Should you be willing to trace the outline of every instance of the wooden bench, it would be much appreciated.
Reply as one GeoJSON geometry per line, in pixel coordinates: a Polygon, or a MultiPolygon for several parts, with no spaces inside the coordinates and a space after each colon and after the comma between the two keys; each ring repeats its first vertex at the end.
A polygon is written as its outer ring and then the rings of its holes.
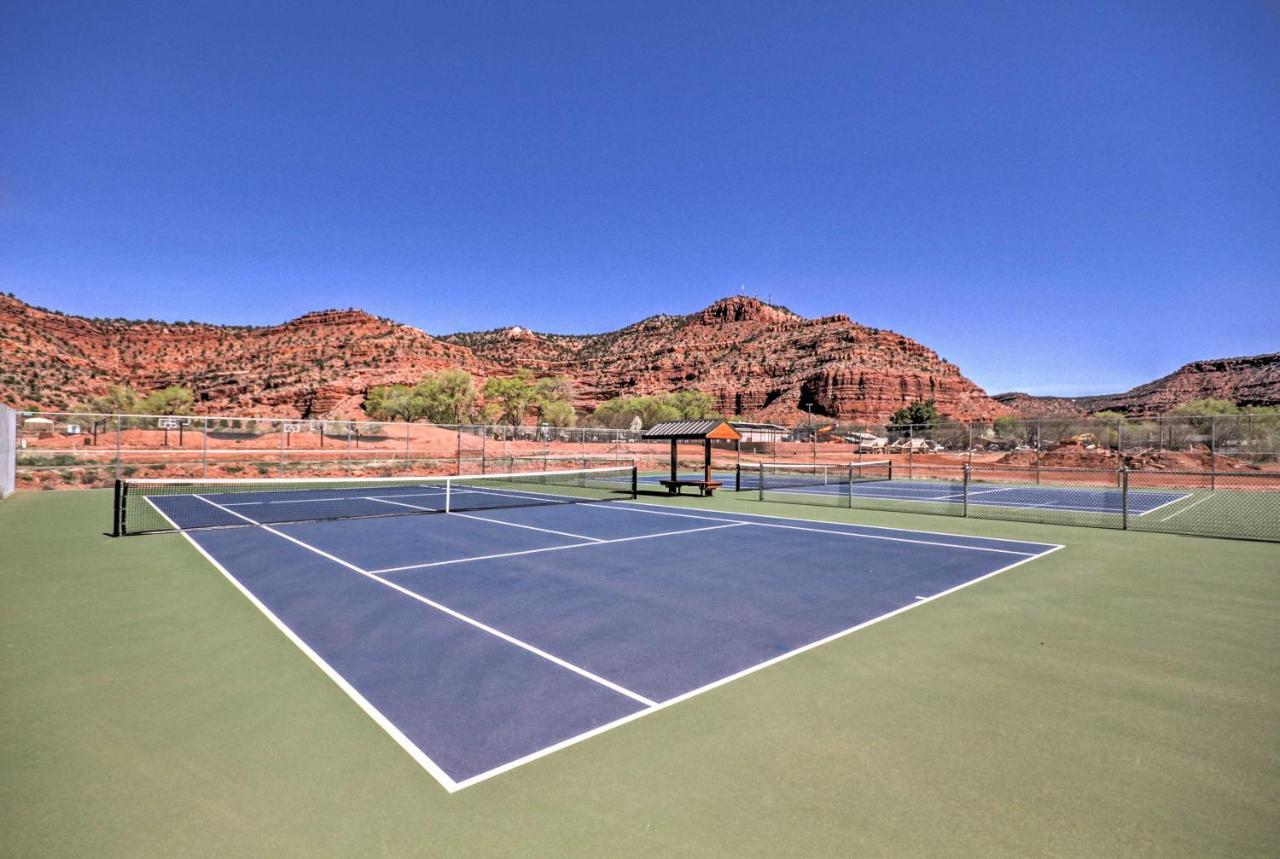
{"type": "Polygon", "coordinates": [[[719,481],[712,481],[689,479],[664,479],[659,482],[667,489],[669,494],[679,494],[684,486],[697,487],[702,496],[712,496],[715,490],[723,487],[723,483],[719,481]]]}

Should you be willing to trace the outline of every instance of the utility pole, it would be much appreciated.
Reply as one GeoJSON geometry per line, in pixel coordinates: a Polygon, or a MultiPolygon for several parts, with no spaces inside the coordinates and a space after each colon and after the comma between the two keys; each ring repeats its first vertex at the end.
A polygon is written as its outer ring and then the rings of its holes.
{"type": "Polygon", "coordinates": [[[811,442],[812,457],[814,462],[817,463],[816,436],[814,429],[813,420],[812,403],[808,403],[806,407],[808,411],[808,419],[811,442]]]}

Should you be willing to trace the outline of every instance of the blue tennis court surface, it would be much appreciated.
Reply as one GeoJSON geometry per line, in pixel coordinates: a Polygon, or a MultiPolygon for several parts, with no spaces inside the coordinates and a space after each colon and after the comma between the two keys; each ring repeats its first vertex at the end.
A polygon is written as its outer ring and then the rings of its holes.
{"type": "MultiPolygon", "coordinates": [[[[1033,508],[1085,513],[1122,514],[1124,510],[1124,496],[1121,489],[1098,486],[1044,485],[1013,483],[974,482],[969,484],[968,505],[1022,509],[1033,508]]],[[[834,469],[831,483],[824,485],[787,486],[776,488],[766,486],[769,494],[830,496],[862,498],[892,501],[931,502],[962,504],[965,499],[965,490],[961,481],[929,479],[899,479],[856,482],[851,486],[840,479],[840,470],[834,469]]],[[[1132,490],[1128,493],[1130,515],[1144,515],[1188,497],[1187,492],[1132,490]]],[[[756,490],[759,485],[759,478],[744,469],[743,489],[756,490]]],[[[732,487],[734,475],[730,474],[725,486],[732,487]]]]}
{"type": "MultiPolygon", "coordinates": [[[[459,789],[666,706],[884,617],[1048,553],[1053,545],[714,512],[630,502],[556,503],[460,513],[293,523],[189,532],[187,536],[449,791],[459,789]]],[[[201,502],[235,512],[238,522],[269,509],[266,498],[204,495],[201,502]]],[[[157,498],[181,527],[182,502],[157,498]]]]}

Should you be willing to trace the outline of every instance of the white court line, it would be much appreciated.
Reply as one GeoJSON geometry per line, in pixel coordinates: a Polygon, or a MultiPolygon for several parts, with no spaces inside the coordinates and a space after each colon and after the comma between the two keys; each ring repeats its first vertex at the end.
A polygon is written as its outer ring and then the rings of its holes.
{"type": "Polygon", "coordinates": [[[793,525],[784,525],[776,523],[750,523],[760,527],[807,531],[849,537],[882,540],[968,550],[1027,556],[1038,556],[1038,553],[952,543],[875,535],[870,535],[793,525]]]}
{"type": "MultiPolygon", "coordinates": [[[[1072,497],[1097,492],[1122,492],[1114,487],[1067,487],[1052,487],[1064,495],[1050,502],[1034,503],[1015,502],[1003,503],[985,500],[969,502],[970,504],[1015,509],[1032,509],[1055,507],[1065,512],[1094,513],[1121,515],[1123,511],[1111,506],[1088,505],[1072,497]]],[[[926,490],[930,488],[918,483],[904,488],[902,492],[876,492],[853,490],[853,497],[906,502],[942,502],[961,503],[964,499],[964,494],[932,495],[909,494],[912,489],[926,490]]],[[[779,494],[804,494],[822,497],[844,497],[843,485],[831,484],[833,491],[827,492],[819,489],[786,488],[770,490],[779,494]]],[[[1000,492],[1043,491],[1044,487],[1028,485],[972,490],[968,493],[969,497],[1000,492]]],[[[1143,516],[1184,499],[1188,495],[1179,495],[1164,503],[1140,512],[1130,512],[1135,516],[1143,516]]],[[[1139,490],[1130,494],[1131,499],[1151,495],[1161,496],[1166,493],[1139,490]]]]}
{"type": "Polygon", "coordinates": [[[388,499],[372,496],[358,496],[362,500],[367,500],[379,503],[404,507],[427,512],[443,513],[443,508],[426,507],[388,499]]]}
{"type": "Polygon", "coordinates": [[[225,508],[199,495],[193,497],[253,524],[266,531],[284,539],[413,599],[477,628],[620,694],[646,705],[653,705],[651,700],[587,670],[462,613],[358,567],[340,558],[308,544],[290,535],[225,508]]]}
{"type": "MultiPolygon", "coordinates": [[[[1150,509],[1137,514],[1137,516],[1144,516],[1171,505],[1192,496],[1190,492],[1176,496],[1171,500],[1150,509]]],[[[1194,504],[1188,506],[1187,510],[1191,506],[1195,506],[1194,504]]],[[[1167,519],[1163,519],[1160,521],[1167,521],[1167,519]]],[[[1131,500],[1133,496],[1131,492],[1131,500]]]]}
{"type": "Polygon", "coordinates": [[[347,680],[277,616],[251,591],[237,579],[216,559],[187,532],[183,530],[163,511],[148,498],[148,502],[157,513],[187,540],[189,544],[261,612],[289,640],[296,646],[360,708],[421,766],[451,794],[459,789],[458,783],[353,686],[347,680]]]}
{"type": "MultiPolygon", "coordinates": [[[[1203,498],[1165,517],[1163,517],[1158,521],[1165,522],[1182,514],[1213,497],[1212,495],[1208,495],[1203,498]]],[[[1181,500],[1191,496],[1185,495],[1176,500],[1181,500]]],[[[1156,509],[1161,508],[1153,508],[1152,512],[1156,509]]],[[[1162,506],[1168,506],[1167,504],[1162,506]]],[[[1141,515],[1147,515],[1144,513],[1141,515]]]]}
{"type": "Polygon", "coordinates": [[[752,524],[744,522],[730,522],[721,525],[672,531],[605,540],[547,547],[423,563],[370,571],[370,574],[380,576],[384,574],[470,562],[488,560],[603,545],[608,545],[715,530],[752,524]]]}
{"type": "MultiPolygon", "coordinates": [[[[878,525],[866,525],[857,523],[807,519],[805,518],[763,513],[726,513],[725,515],[747,516],[751,519],[761,518],[791,522],[801,522],[838,527],[850,527],[915,534],[926,534],[945,537],[957,537],[983,540],[991,542],[1041,546],[1052,548],[1063,548],[1063,544],[1052,544],[1039,541],[979,536],[932,531],[925,529],[878,525]]],[[[697,514],[672,512],[677,509],[673,506],[637,501],[623,501],[605,505],[589,503],[584,506],[611,509],[630,510],[637,512],[716,521],[744,521],[742,520],[726,520],[697,514]],[[641,510],[635,508],[646,508],[641,510]]],[[[749,520],[745,524],[753,524],[749,520]]]]}
{"type": "MultiPolygon", "coordinates": [[[[349,500],[356,498],[378,501],[393,498],[442,497],[446,494],[442,489],[428,492],[400,493],[386,496],[371,496],[351,495],[326,498],[313,498],[227,502],[220,502],[221,506],[230,507],[293,504],[322,503],[349,500]]],[[[571,503],[572,499],[579,499],[582,497],[557,493],[537,492],[530,490],[511,490],[501,491],[477,489],[473,487],[462,486],[452,489],[453,494],[480,494],[519,499],[537,498],[551,504],[571,503]],[[569,499],[565,501],[555,500],[560,498],[569,499]]]]}
{"type": "Polygon", "coordinates": [[[999,487],[994,488],[975,490],[970,490],[968,493],[969,496],[999,492],[1004,492],[1013,491],[1017,489],[1025,487],[999,487]]]}
{"type": "MultiPolygon", "coordinates": [[[[220,506],[229,507],[271,505],[317,503],[350,500],[354,498],[366,498],[372,500],[382,500],[371,496],[348,495],[329,498],[312,498],[277,500],[233,502],[223,502],[220,506]]],[[[444,492],[421,492],[419,493],[404,493],[388,496],[396,498],[423,497],[441,497],[444,492]]]]}
{"type": "Polygon", "coordinates": [[[531,525],[484,517],[469,513],[461,513],[455,512],[449,515],[512,527],[530,530],[592,542],[607,542],[607,540],[584,535],[550,529],[531,525]]]}
{"type": "MultiPolygon", "coordinates": [[[[586,505],[603,509],[610,509],[658,515],[666,515],[750,525],[761,527],[806,531],[848,537],[926,545],[967,550],[1029,556],[1035,556],[1036,553],[980,546],[870,534],[776,523],[724,519],[711,516],[642,510],[615,504],[607,505],[586,505]]],[[[978,538],[1006,542],[1017,542],[993,538],[978,538]]],[[[828,525],[837,525],[843,523],[820,523],[828,525]]],[[[756,516],[765,514],[740,514],[743,515],[756,516]]],[[[1046,544],[1031,543],[1035,545],[1052,545],[1046,544]]],[[[816,521],[796,519],[795,521],[816,521]]]]}
{"type": "Polygon", "coordinates": [[[767,660],[629,715],[458,782],[457,790],[469,787],[638,719],[678,704],[808,651],[832,642],[885,620],[951,594],[1029,562],[1050,555],[1064,546],[1056,545],[1044,552],[1015,562],[926,598],[922,598],[889,612],[767,660]]]}
{"type": "MultiPolygon", "coordinates": [[[[183,536],[311,659],[416,761],[450,793],[469,787],[655,712],[685,701],[807,651],[818,647],[1027,563],[1061,549],[1063,545],[1043,544],[1048,550],[1015,562],[927,598],[918,598],[915,602],[747,668],[662,702],[649,702],[644,709],[460,781],[453,780],[404,734],[264,605],[184,530],[183,536]]],[[[634,512],[702,519],[711,517],[632,508],[634,512]]],[[[264,529],[315,552],[320,551],[272,528],[260,525],[264,529]]],[[[700,531],[762,523],[728,521],[723,525],[691,530],[700,531]]],[[[816,521],[772,516],[768,514],[748,514],[756,517],[786,518],[790,521],[816,521]]],[[[399,591],[404,591],[389,581],[375,578],[399,591]]],[[[612,510],[615,504],[590,505],[612,510]]],[[[408,596],[430,603],[412,592],[406,592],[408,596]]],[[[1004,542],[1016,542],[995,538],[981,538],[1004,542]]],[[[226,511],[248,521],[253,521],[231,511],[226,511]]],[[[681,531],[670,534],[689,533],[693,531],[681,531]]],[[[636,503],[636,506],[659,506],[636,503]]],[[[219,505],[200,498],[213,506],[219,505]]],[[[884,530],[911,530],[888,528],[884,530]]],[[[339,560],[345,566],[352,566],[339,560]]]]}

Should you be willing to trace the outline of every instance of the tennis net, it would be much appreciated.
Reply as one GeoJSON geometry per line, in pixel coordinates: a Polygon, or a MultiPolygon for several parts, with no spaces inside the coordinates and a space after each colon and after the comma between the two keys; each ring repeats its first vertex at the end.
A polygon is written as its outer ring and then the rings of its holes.
{"type": "Polygon", "coordinates": [[[327,520],[474,511],[492,509],[628,499],[636,498],[636,471],[634,466],[443,477],[219,479],[204,480],[146,479],[116,481],[113,532],[116,536],[158,532],[327,520]]]}
{"type": "Polygon", "coordinates": [[[838,464],[806,463],[744,463],[739,467],[738,490],[755,490],[761,500],[798,500],[797,495],[807,498],[819,497],[835,503],[849,504],[857,484],[892,480],[892,463],[886,460],[838,464]]]}

